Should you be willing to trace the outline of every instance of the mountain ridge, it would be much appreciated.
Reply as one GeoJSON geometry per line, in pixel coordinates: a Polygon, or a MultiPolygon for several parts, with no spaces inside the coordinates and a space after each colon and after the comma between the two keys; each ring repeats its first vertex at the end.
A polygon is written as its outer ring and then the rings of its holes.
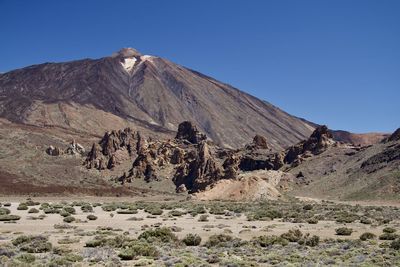
{"type": "MultiPolygon", "coordinates": [[[[112,117],[121,124],[138,128],[151,133],[167,133],[175,130],[181,121],[191,120],[215,142],[228,147],[240,147],[256,134],[265,135],[272,148],[280,149],[289,146],[307,137],[313,131],[312,127],[269,103],[197,71],[183,67],[163,58],[143,55],[135,50],[126,49],[112,56],[96,59],[85,59],[62,63],[44,63],[16,70],[0,75],[0,116],[14,122],[25,123],[36,125],[53,125],[65,127],[76,128],[86,120],[91,125],[98,125],[98,133],[120,127],[123,125],[103,125],[102,116],[112,117]],[[124,65],[126,58],[130,58],[131,69],[127,71],[124,65]],[[79,110],[84,110],[84,114],[80,114],[79,110]],[[85,114],[92,114],[90,119],[85,114]]],[[[92,126],[85,130],[91,132],[92,126]]]]}

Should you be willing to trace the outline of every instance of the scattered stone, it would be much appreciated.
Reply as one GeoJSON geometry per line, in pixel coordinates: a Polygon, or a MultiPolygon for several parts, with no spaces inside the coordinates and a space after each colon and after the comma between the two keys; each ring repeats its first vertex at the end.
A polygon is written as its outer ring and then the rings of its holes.
{"type": "Polygon", "coordinates": [[[51,146],[50,146],[46,149],[46,153],[49,155],[54,156],[60,156],[62,153],[61,149],[57,147],[51,146]]]}

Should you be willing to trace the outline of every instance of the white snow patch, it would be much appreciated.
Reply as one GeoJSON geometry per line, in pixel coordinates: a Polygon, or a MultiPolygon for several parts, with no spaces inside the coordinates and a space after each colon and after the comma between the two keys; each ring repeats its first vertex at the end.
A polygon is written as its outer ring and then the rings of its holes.
{"type": "Polygon", "coordinates": [[[151,61],[154,57],[155,56],[147,55],[143,55],[142,57],[141,55],[141,60],[144,61],[148,60],[151,61]]]}
{"type": "Polygon", "coordinates": [[[130,72],[133,68],[137,60],[135,57],[131,57],[133,58],[124,58],[124,60],[121,64],[127,72],[130,72]]]}

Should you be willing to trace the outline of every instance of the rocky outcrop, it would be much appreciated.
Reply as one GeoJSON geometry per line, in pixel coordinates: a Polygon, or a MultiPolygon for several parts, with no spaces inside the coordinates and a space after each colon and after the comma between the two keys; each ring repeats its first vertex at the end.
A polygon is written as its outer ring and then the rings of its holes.
{"type": "Polygon", "coordinates": [[[253,139],[253,143],[252,144],[254,148],[259,149],[268,149],[269,147],[267,143],[267,142],[266,138],[260,135],[256,135],[253,139]]]}
{"type": "Polygon", "coordinates": [[[85,150],[83,146],[73,140],[67,147],[64,151],[61,148],[53,146],[49,146],[46,150],[46,152],[47,154],[52,156],[69,155],[77,155],[81,156],[85,154],[85,150]]]}
{"type": "Polygon", "coordinates": [[[93,168],[100,170],[106,169],[105,168],[105,163],[104,165],[105,158],[101,151],[101,147],[98,144],[94,143],[93,143],[92,147],[86,158],[85,163],[86,167],[90,169],[93,168]]]}
{"type": "Polygon", "coordinates": [[[131,154],[135,146],[134,141],[135,137],[134,134],[135,134],[130,128],[126,128],[123,130],[107,132],[106,132],[104,136],[99,143],[100,147],[101,145],[103,155],[107,156],[111,156],[113,154],[118,150],[122,148],[126,148],[129,153],[131,154]]]}
{"type": "Polygon", "coordinates": [[[239,167],[241,160],[240,156],[235,154],[231,154],[233,155],[229,155],[227,159],[225,160],[223,164],[224,172],[224,178],[227,179],[234,179],[236,178],[239,171],[239,167]]]}
{"type": "Polygon", "coordinates": [[[252,143],[241,149],[234,150],[220,147],[207,140],[207,136],[199,131],[191,122],[186,121],[180,124],[175,139],[163,141],[143,138],[140,133],[134,134],[129,128],[122,131],[113,131],[106,133],[100,142],[94,145],[88,155],[86,162],[88,168],[95,168],[101,170],[105,168],[112,169],[118,164],[120,151],[126,150],[135,155],[131,168],[116,180],[123,184],[132,182],[132,179],[142,179],[147,182],[158,181],[165,179],[172,179],[176,187],[176,192],[186,192],[193,193],[208,190],[222,180],[236,180],[252,172],[275,171],[282,170],[283,165],[292,164],[308,156],[321,153],[334,143],[331,138],[331,134],[325,126],[319,128],[306,140],[281,152],[274,152],[268,147],[267,140],[258,134],[254,137],[252,143]]]}
{"type": "Polygon", "coordinates": [[[125,128],[124,130],[120,130],[116,131],[106,132],[103,137],[98,144],[93,144],[92,148],[88,154],[84,164],[88,169],[94,168],[100,170],[106,169],[111,169],[120,163],[120,158],[124,158],[118,155],[120,151],[125,150],[130,157],[135,156],[138,148],[142,149],[143,145],[143,141],[139,133],[135,133],[129,128],[125,128]]]}
{"type": "Polygon", "coordinates": [[[297,164],[303,159],[310,156],[319,154],[326,150],[329,147],[335,144],[335,142],[332,135],[327,127],[328,126],[319,126],[312,134],[308,139],[293,146],[286,150],[286,154],[284,160],[285,163],[290,164],[294,163],[297,164]]]}
{"type": "Polygon", "coordinates": [[[178,127],[178,131],[176,136],[175,139],[180,140],[184,140],[189,142],[193,144],[198,144],[202,141],[206,140],[207,138],[205,134],[200,133],[197,129],[197,127],[192,124],[193,123],[189,121],[185,121],[181,123],[180,123],[178,127]]]}
{"type": "Polygon", "coordinates": [[[82,145],[78,143],[73,140],[68,146],[66,150],[65,149],[65,154],[72,155],[83,155],[85,154],[85,150],[83,146],[82,145]]]}
{"type": "Polygon", "coordinates": [[[398,145],[391,146],[387,148],[381,152],[371,157],[364,161],[361,165],[361,169],[362,169],[368,173],[371,173],[383,168],[395,161],[400,161],[400,144],[396,144],[398,145]]]}
{"type": "Polygon", "coordinates": [[[209,185],[218,180],[223,178],[223,169],[217,161],[210,152],[209,147],[205,141],[198,146],[198,148],[187,153],[184,162],[178,167],[173,179],[173,180],[177,187],[184,184],[187,189],[191,192],[196,192],[205,189],[209,185]]]}
{"type": "Polygon", "coordinates": [[[386,139],[386,142],[400,141],[400,128],[398,128],[395,132],[386,139]]]}
{"type": "Polygon", "coordinates": [[[187,192],[187,188],[186,188],[185,184],[182,184],[176,188],[176,193],[185,193],[187,192]]]}

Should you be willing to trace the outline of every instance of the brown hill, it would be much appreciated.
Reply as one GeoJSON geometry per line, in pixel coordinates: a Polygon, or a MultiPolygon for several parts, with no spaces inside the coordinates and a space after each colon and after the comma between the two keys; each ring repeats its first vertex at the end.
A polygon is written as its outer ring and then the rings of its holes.
{"type": "Polygon", "coordinates": [[[137,130],[172,137],[180,122],[186,120],[192,121],[215,142],[223,146],[238,147],[242,146],[257,133],[265,136],[269,145],[275,149],[281,149],[305,139],[313,130],[312,126],[268,103],[202,74],[178,65],[159,57],[142,55],[133,49],[124,49],[111,56],[98,59],[87,59],[63,63],[48,63],[27,67],[0,75],[0,116],[11,121],[30,125],[59,127],[98,135],[107,130],[118,129],[129,126],[137,130]]]}
{"type": "Polygon", "coordinates": [[[358,147],[347,145],[334,146],[329,148],[319,155],[306,159],[300,164],[288,170],[290,172],[295,175],[301,174],[302,179],[306,181],[295,188],[292,193],[296,195],[321,198],[328,198],[346,200],[399,200],[400,186],[400,140],[399,136],[400,130],[398,130],[383,141],[370,146],[358,147]]]}
{"type": "Polygon", "coordinates": [[[333,136],[335,140],[356,145],[365,146],[378,143],[389,136],[389,134],[383,133],[366,133],[358,134],[340,130],[334,130],[336,131],[332,131],[333,136]]]}

